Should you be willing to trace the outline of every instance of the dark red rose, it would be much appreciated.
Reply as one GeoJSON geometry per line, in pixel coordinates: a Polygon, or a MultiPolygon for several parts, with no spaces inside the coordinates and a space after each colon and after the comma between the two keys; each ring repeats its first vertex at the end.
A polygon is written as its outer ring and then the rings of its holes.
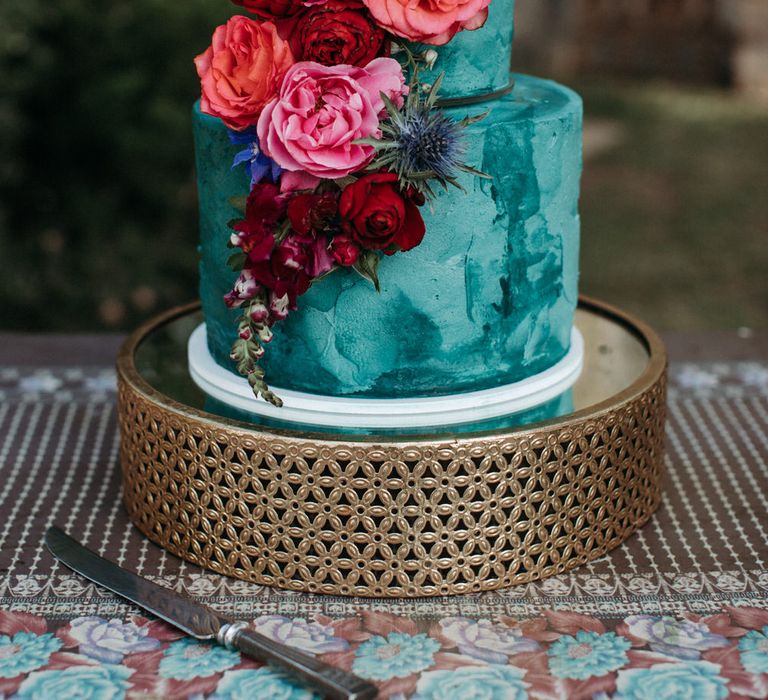
{"type": "Polygon", "coordinates": [[[385,32],[375,22],[365,6],[357,0],[328,0],[327,3],[312,6],[298,16],[290,31],[289,39],[292,51],[297,61],[314,61],[327,66],[342,64],[364,66],[376,57],[388,54],[389,43],[385,39],[385,32]]]}
{"type": "Polygon", "coordinates": [[[397,176],[393,173],[375,173],[363,177],[348,186],[342,193],[339,204],[342,230],[355,242],[363,248],[375,250],[384,250],[393,246],[405,251],[409,250],[420,244],[425,234],[425,226],[417,205],[412,198],[402,193],[399,187],[397,176]]]}
{"type": "Polygon", "coordinates": [[[315,194],[305,193],[294,196],[289,202],[287,212],[289,220],[294,231],[303,236],[313,235],[330,230],[338,211],[338,192],[327,192],[322,194],[315,194]]]}
{"type": "Polygon", "coordinates": [[[331,254],[336,262],[340,265],[345,266],[353,266],[357,261],[360,254],[360,248],[348,235],[339,235],[334,237],[331,243],[330,250],[331,254]]]}
{"type": "Polygon", "coordinates": [[[232,0],[235,4],[243,7],[247,10],[264,18],[271,19],[279,19],[292,16],[304,8],[302,0],[232,0]]]}

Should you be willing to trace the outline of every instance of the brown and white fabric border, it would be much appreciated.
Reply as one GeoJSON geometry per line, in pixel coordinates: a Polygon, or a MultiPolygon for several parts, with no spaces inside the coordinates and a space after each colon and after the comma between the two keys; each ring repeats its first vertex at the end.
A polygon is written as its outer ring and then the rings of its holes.
{"type": "Polygon", "coordinates": [[[741,362],[737,363],[685,363],[671,366],[665,488],[663,505],[648,525],[614,552],[573,573],[485,595],[425,600],[377,600],[321,597],[278,591],[218,576],[181,562],[145,540],[127,519],[121,502],[114,372],[111,368],[48,368],[0,367],[0,604],[2,608],[64,619],[85,615],[122,616],[134,609],[57,565],[42,547],[42,535],[47,526],[57,522],[97,551],[151,579],[201,599],[230,614],[346,617],[363,608],[423,619],[457,616],[488,618],[503,615],[520,618],[532,617],[547,609],[565,609],[614,620],[632,614],[714,614],[730,606],[768,607],[768,363],[741,362]]]}

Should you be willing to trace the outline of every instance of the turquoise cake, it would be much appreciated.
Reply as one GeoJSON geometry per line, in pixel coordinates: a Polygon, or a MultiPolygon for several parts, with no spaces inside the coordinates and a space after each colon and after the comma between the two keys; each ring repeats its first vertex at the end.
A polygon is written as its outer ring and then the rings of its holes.
{"type": "MultiPolygon", "coordinates": [[[[490,176],[487,180],[464,172],[459,177],[462,188],[439,192],[434,202],[421,208],[427,232],[420,246],[382,259],[379,269],[380,293],[351,267],[317,281],[298,300],[298,309],[273,328],[274,336],[261,363],[279,395],[280,389],[330,396],[387,399],[444,396],[490,389],[518,382],[550,369],[568,354],[577,300],[579,231],[578,197],[581,170],[582,102],[574,91],[550,81],[509,72],[513,32],[513,0],[493,0],[485,27],[459,33],[450,43],[437,49],[438,57],[426,83],[445,73],[440,96],[447,113],[455,120],[487,113],[483,119],[465,129],[465,161],[490,176]]],[[[228,309],[223,300],[238,275],[227,267],[229,222],[239,214],[230,202],[248,195],[248,182],[230,164],[239,147],[231,144],[222,120],[202,113],[198,103],[193,112],[201,228],[200,291],[210,354],[220,366],[235,372],[229,352],[237,335],[237,310],[228,309]]]]}

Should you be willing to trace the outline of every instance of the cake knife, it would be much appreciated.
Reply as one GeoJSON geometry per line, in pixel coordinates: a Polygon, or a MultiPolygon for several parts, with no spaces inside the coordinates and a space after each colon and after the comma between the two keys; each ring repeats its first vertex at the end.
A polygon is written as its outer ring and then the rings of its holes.
{"type": "Polygon", "coordinates": [[[371,700],[377,696],[378,690],[375,686],[352,674],[332,667],[307,654],[277,642],[248,628],[247,623],[234,621],[187,597],[155,584],[121,567],[86,548],[57,527],[50,527],[45,534],[45,544],[53,555],[68,567],[88,579],[139,606],[198,640],[214,640],[227,647],[236,649],[255,659],[279,665],[304,679],[310,685],[333,699],[350,700],[371,700]]]}

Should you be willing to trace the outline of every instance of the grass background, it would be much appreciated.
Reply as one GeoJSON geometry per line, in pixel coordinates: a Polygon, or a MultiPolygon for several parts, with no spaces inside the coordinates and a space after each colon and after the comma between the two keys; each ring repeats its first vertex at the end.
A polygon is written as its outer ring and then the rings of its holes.
{"type": "Polygon", "coordinates": [[[594,81],[581,86],[588,115],[613,129],[614,141],[586,162],[582,198],[582,290],[637,312],[661,328],[684,330],[693,329],[768,328],[768,110],[722,91],[657,84],[606,84],[594,81]]]}
{"type": "MultiPolygon", "coordinates": [[[[0,199],[0,329],[46,331],[128,330],[157,311],[196,298],[196,206],[192,156],[190,108],[199,88],[190,58],[204,49],[214,26],[231,14],[231,6],[221,0],[101,2],[96,10],[89,0],[2,0],[0,7],[0,199]]],[[[584,95],[587,115],[587,153],[581,206],[583,219],[582,290],[639,314],[661,329],[768,328],[768,109],[721,90],[645,82],[614,82],[594,77],[570,83],[584,95]]]]}

